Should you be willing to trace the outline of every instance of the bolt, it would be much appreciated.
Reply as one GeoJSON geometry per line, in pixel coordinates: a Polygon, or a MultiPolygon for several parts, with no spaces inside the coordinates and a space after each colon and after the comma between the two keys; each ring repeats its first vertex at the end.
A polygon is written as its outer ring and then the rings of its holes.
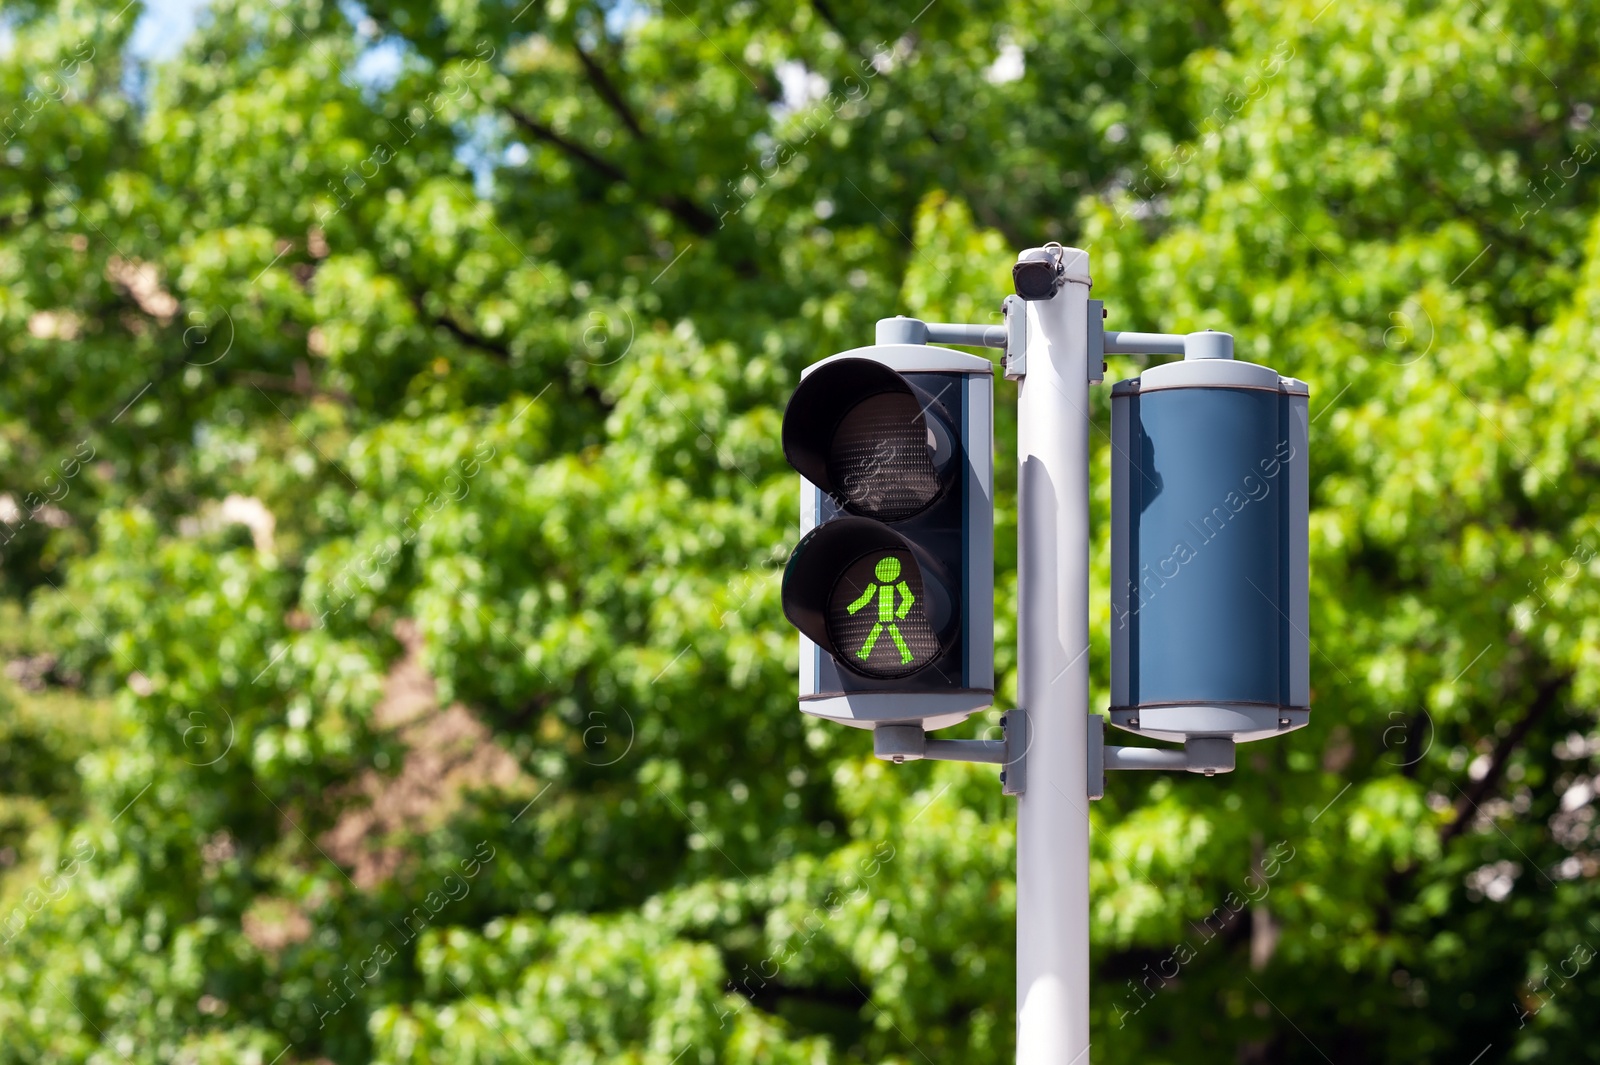
{"type": "Polygon", "coordinates": [[[1001,771],[999,777],[1000,781],[1002,784],[1006,782],[1007,776],[1006,771],[1001,771]]]}
{"type": "Polygon", "coordinates": [[[1211,777],[1215,775],[1215,770],[1211,768],[1204,769],[1204,776],[1211,777]]]}
{"type": "Polygon", "coordinates": [[[1135,729],[1139,727],[1139,719],[1136,717],[1129,719],[1128,724],[1130,728],[1135,728],[1135,729]]]}
{"type": "Polygon", "coordinates": [[[1108,317],[1108,310],[1104,307],[1102,307],[1102,318],[1104,319],[1108,317]]]}
{"type": "Polygon", "coordinates": [[[893,762],[896,764],[902,764],[904,760],[903,756],[897,755],[893,757],[893,762]]]}
{"type": "Polygon", "coordinates": [[[1003,714],[999,721],[999,723],[1002,727],[1006,726],[1008,722],[1008,717],[1003,714]]]}
{"type": "Polygon", "coordinates": [[[1288,727],[1290,724],[1290,719],[1286,717],[1281,717],[1279,720],[1279,727],[1288,727]]]}

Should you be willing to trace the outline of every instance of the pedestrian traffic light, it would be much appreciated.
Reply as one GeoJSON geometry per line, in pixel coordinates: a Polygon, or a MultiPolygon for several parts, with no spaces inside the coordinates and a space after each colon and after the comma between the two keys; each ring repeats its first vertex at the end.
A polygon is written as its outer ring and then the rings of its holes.
{"type": "Polygon", "coordinates": [[[883,724],[919,724],[928,729],[946,727],[993,703],[992,628],[993,534],[992,475],[992,366],[989,360],[926,344],[877,344],[835,355],[807,369],[784,414],[782,440],[786,459],[802,476],[801,538],[786,566],[781,597],[785,614],[800,632],[800,706],[807,713],[867,728],[883,724]]]}

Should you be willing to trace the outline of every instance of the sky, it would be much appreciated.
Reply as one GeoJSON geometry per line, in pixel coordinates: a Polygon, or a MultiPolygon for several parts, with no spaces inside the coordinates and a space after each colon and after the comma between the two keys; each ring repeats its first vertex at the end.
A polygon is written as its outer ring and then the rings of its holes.
{"type": "Polygon", "coordinates": [[[173,56],[194,29],[199,12],[207,6],[207,0],[145,0],[144,10],[136,24],[130,47],[133,52],[141,58],[159,60],[173,56]]]}
{"type": "MultiPolygon", "coordinates": [[[[191,35],[210,0],[144,0],[143,9],[135,26],[129,49],[132,54],[148,62],[159,62],[175,55],[191,35]]],[[[390,40],[370,40],[348,73],[354,82],[369,89],[381,89],[392,83],[402,66],[405,54],[397,42],[390,40]]],[[[472,168],[479,193],[486,194],[491,186],[491,167],[480,146],[465,143],[460,150],[462,161],[472,168]]],[[[142,81],[135,77],[125,86],[132,95],[140,95],[142,81]]],[[[0,49],[4,48],[4,24],[0,19],[0,49]]],[[[359,25],[359,7],[348,12],[359,25]]]]}
{"type": "MultiPolygon", "coordinates": [[[[208,5],[209,0],[145,0],[143,12],[136,25],[130,45],[132,53],[142,59],[156,61],[167,59],[175,55],[196,27],[197,21],[208,5]]],[[[351,74],[357,82],[366,85],[383,85],[391,81],[399,71],[402,57],[398,48],[391,42],[379,41],[362,54],[351,74]]]]}

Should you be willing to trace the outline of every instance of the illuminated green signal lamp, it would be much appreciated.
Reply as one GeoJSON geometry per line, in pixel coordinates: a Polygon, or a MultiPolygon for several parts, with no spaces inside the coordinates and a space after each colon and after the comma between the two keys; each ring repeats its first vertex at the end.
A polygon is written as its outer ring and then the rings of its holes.
{"type": "Polygon", "coordinates": [[[865,518],[843,517],[811,530],[792,555],[784,577],[783,607],[792,624],[842,667],[865,678],[890,680],[913,676],[945,654],[958,636],[958,603],[950,593],[951,579],[933,558],[885,524],[865,518]]]}
{"type": "Polygon", "coordinates": [[[801,536],[783,578],[782,609],[800,635],[800,706],[806,713],[870,729],[883,724],[919,724],[930,730],[952,724],[992,704],[992,369],[989,360],[926,344],[890,343],[847,351],[809,367],[787,406],[783,423],[783,453],[801,476],[801,536]]]}

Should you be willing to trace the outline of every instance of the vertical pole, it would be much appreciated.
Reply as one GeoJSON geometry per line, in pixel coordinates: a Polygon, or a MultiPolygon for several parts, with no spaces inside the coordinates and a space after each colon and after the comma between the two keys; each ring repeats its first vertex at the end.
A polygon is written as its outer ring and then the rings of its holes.
{"type": "Polygon", "coordinates": [[[1028,786],[1019,800],[1017,838],[1017,1065],[1087,1065],[1089,1042],[1089,835],[1087,785],[1089,510],[1087,321],[1089,280],[1087,252],[1066,248],[1066,282],[1051,300],[1027,302],[1027,367],[1019,398],[1019,703],[1029,716],[1028,786]]]}

